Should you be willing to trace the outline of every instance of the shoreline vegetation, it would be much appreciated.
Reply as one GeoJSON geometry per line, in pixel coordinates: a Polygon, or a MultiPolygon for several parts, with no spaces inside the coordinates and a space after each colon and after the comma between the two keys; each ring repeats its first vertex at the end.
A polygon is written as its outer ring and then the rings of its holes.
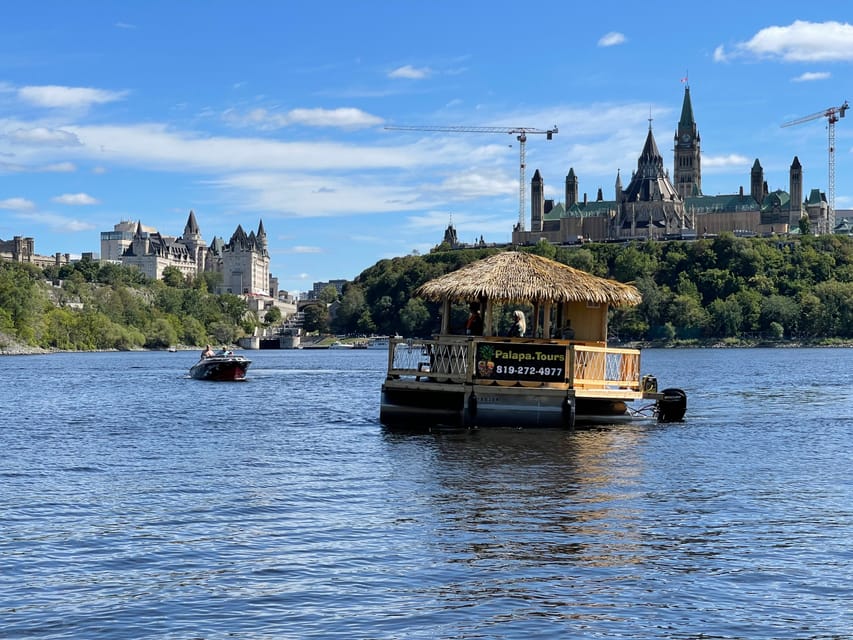
{"type": "MultiPolygon", "coordinates": [[[[662,341],[629,341],[625,342],[617,341],[611,342],[609,346],[625,348],[652,349],[703,348],[712,349],[740,349],[763,348],[783,349],[790,348],[853,348],[853,340],[819,339],[806,341],[798,340],[734,339],[724,340],[684,340],[662,341]]],[[[0,331],[0,356],[47,355],[61,353],[111,352],[132,351],[168,351],[168,349],[160,348],[105,349],[73,350],[52,348],[48,349],[27,345],[0,331]]],[[[198,351],[201,347],[186,345],[179,345],[171,349],[178,352],[198,351]]]]}
{"type": "MultiPolygon", "coordinates": [[[[646,348],[853,347],[853,236],[839,235],[741,238],[729,233],[690,241],[651,241],[555,246],[542,241],[535,245],[508,249],[533,253],[601,277],[635,285],[643,301],[633,308],[612,310],[609,319],[610,344],[646,348]]],[[[205,344],[233,344],[263,328],[275,331],[285,320],[278,308],[250,312],[245,298],[231,293],[215,294],[220,286],[213,273],[187,278],[176,267],[167,267],[161,280],[151,280],[134,268],[87,259],[40,269],[34,265],[0,260],[0,354],[15,355],[59,352],[156,350],[201,348],[205,344]]],[[[299,307],[304,336],[402,335],[416,339],[438,334],[442,322],[439,304],[413,296],[413,291],[424,283],[507,248],[454,249],[439,244],[431,252],[381,260],[338,289],[331,285],[299,307]]],[[[508,331],[516,305],[508,304],[495,309],[493,330],[501,336],[508,331]]],[[[448,327],[463,327],[468,315],[468,301],[460,300],[451,305],[448,327]]],[[[528,318],[533,308],[520,305],[528,318]]]]}

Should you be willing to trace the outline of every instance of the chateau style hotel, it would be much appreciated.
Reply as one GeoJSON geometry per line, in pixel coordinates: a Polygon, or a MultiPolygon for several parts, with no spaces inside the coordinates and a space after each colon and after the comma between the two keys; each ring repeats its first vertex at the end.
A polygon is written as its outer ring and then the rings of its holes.
{"type": "Polygon", "coordinates": [[[222,280],[215,293],[251,294],[275,297],[277,293],[277,281],[271,277],[269,269],[270,261],[266,234],[262,220],[256,230],[247,234],[239,224],[227,244],[221,237],[215,237],[209,247],[202,238],[194,212],[190,211],[183,233],[180,237],[165,236],[153,228],[145,226],[140,222],[123,221],[115,226],[113,231],[101,232],[101,260],[118,262],[126,266],[135,266],[147,276],[153,279],[161,279],[166,267],[176,267],[186,276],[195,276],[201,273],[212,272],[221,274],[222,280]]]}
{"type": "Polygon", "coordinates": [[[553,244],[573,244],[581,238],[590,241],[641,239],[687,238],[730,232],[763,235],[796,231],[803,214],[809,217],[811,232],[820,234],[846,230],[831,228],[828,204],[824,193],[813,188],[804,199],[802,168],[796,156],[790,164],[788,189],[769,190],[758,158],[752,166],[748,194],[741,187],[738,193],[710,196],[702,193],[700,139],[687,86],[684,93],[681,115],[674,137],[674,170],[671,179],[650,127],[635,170],[625,188],[617,170],[614,199],[606,201],[599,187],[596,200],[579,199],[579,181],[572,167],[565,179],[565,198],[562,203],[544,199],[544,180],[537,168],[531,182],[531,223],[528,231],[516,224],[512,234],[513,244],[535,244],[543,239],[553,244]]]}

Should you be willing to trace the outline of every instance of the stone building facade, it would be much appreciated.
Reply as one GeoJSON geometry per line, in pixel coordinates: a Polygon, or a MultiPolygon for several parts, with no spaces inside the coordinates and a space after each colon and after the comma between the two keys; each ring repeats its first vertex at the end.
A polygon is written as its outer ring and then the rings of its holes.
{"type": "MultiPolygon", "coordinates": [[[[41,268],[66,265],[71,262],[70,254],[65,254],[57,253],[51,256],[40,255],[35,253],[35,242],[33,237],[14,236],[12,240],[5,241],[0,238],[0,260],[32,264],[41,268]]],[[[83,254],[87,255],[91,258],[91,254],[83,254]]]]}
{"type": "Polygon", "coordinates": [[[709,196],[702,193],[700,135],[694,118],[689,86],[685,90],[681,114],[674,136],[674,168],[672,181],[660,153],[650,124],[645,142],[627,187],[623,188],[621,175],[617,170],[612,199],[606,201],[600,187],[595,200],[579,199],[579,180],[572,167],[565,178],[565,195],[563,203],[544,199],[544,180],[538,168],[531,181],[531,231],[521,231],[517,224],[511,236],[514,244],[535,244],[542,240],[557,244],[572,244],[582,240],[613,241],[640,239],[686,238],[730,232],[748,235],[755,234],[786,233],[797,228],[801,217],[807,214],[812,230],[818,233],[830,233],[827,201],[824,193],[813,188],[804,199],[802,168],[796,156],[790,167],[788,188],[769,192],[760,163],[756,158],[750,173],[750,191],[745,194],[742,186],[737,193],[709,196]]]}
{"type": "MultiPolygon", "coordinates": [[[[271,277],[269,269],[270,261],[266,233],[261,220],[257,231],[247,234],[239,224],[228,243],[216,236],[209,247],[203,239],[194,212],[190,211],[183,233],[180,237],[166,236],[137,222],[135,231],[126,248],[120,253],[119,260],[123,265],[136,267],[152,279],[161,279],[166,267],[176,267],[186,276],[193,277],[201,273],[212,272],[221,274],[221,283],[214,293],[227,293],[272,296],[276,294],[277,282],[271,277]]],[[[112,238],[113,241],[124,241],[124,238],[112,238]]],[[[102,247],[105,238],[102,233],[102,247]]]]}

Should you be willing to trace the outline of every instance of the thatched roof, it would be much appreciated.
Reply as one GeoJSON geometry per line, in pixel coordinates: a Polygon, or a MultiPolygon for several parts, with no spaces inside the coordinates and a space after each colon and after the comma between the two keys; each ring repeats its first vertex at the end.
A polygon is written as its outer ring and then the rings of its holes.
{"type": "Polygon", "coordinates": [[[433,301],[448,299],[460,301],[487,298],[494,301],[549,302],[586,301],[596,303],[605,303],[615,306],[634,306],[642,301],[641,293],[634,286],[599,277],[540,256],[526,252],[506,251],[469,264],[457,270],[427,282],[415,290],[415,295],[433,301]]]}

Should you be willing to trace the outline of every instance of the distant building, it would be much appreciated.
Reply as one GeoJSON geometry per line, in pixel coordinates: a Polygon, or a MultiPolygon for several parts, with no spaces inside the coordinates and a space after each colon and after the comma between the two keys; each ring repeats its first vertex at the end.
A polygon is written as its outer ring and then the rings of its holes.
{"type": "Polygon", "coordinates": [[[261,220],[256,234],[253,230],[247,235],[239,224],[228,243],[224,243],[218,238],[214,240],[207,252],[204,267],[205,271],[221,273],[222,277],[221,293],[274,295],[278,287],[271,289],[269,269],[270,258],[268,252],[267,237],[261,220]]]}
{"type": "Polygon", "coordinates": [[[332,286],[337,290],[338,295],[342,295],[344,286],[348,281],[344,279],[337,279],[324,282],[314,282],[311,290],[306,292],[307,299],[315,300],[319,298],[319,294],[328,286],[332,286]]]}
{"type": "Polygon", "coordinates": [[[15,262],[32,264],[41,268],[65,265],[71,262],[70,254],[63,254],[57,253],[52,256],[43,256],[35,253],[34,245],[34,241],[33,237],[14,236],[12,240],[6,241],[0,240],[0,260],[15,262]]]}
{"type": "Polygon", "coordinates": [[[689,87],[685,87],[681,116],[674,135],[674,182],[666,170],[650,124],[645,143],[628,186],[623,189],[621,174],[617,170],[612,200],[605,200],[600,187],[593,202],[585,194],[579,199],[578,178],[572,167],[565,178],[565,197],[563,203],[544,199],[544,180],[538,168],[531,181],[531,231],[523,231],[516,225],[511,236],[514,244],[535,244],[543,239],[554,244],[571,244],[583,239],[597,241],[655,238],[692,237],[730,232],[756,234],[784,233],[797,228],[801,217],[807,215],[815,233],[829,233],[829,213],[825,193],[813,188],[804,199],[802,167],[797,157],[792,158],[787,189],[769,191],[760,162],[756,158],[750,173],[750,189],[746,194],[742,186],[737,193],[710,196],[702,194],[700,137],[694,117],[689,87]]]}
{"type": "MultiPolygon", "coordinates": [[[[180,237],[166,236],[138,222],[129,244],[121,253],[119,259],[123,265],[136,267],[152,279],[161,279],[166,267],[176,267],[186,276],[194,277],[201,273],[212,272],[221,274],[223,280],[215,293],[253,294],[271,296],[278,288],[277,280],[270,277],[269,266],[270,260],[265,230],[261,220],[257,232],[246,233],[239,224],[228,243],[216,236],[209,247],[203,240],[194,212],[190,211],[183,233],[180,237]]],[[[105,240],[109,243],[126,243],[124,227],[127,223],[121,223],[106,239],[102,233],[102,252],[105,240]]]]}
{"type": "MultiPolygon", "coordinates": [[[[100,237],[100,260],[104,262],[120,262],[122,254],[131,244],[140,224],[137,222],[124,220],[115,225],[112,231],[101,232],[100,237]]],[[[157,233],[157,228],[141,225],[142,233],[149,234],[157,233]]]]}

